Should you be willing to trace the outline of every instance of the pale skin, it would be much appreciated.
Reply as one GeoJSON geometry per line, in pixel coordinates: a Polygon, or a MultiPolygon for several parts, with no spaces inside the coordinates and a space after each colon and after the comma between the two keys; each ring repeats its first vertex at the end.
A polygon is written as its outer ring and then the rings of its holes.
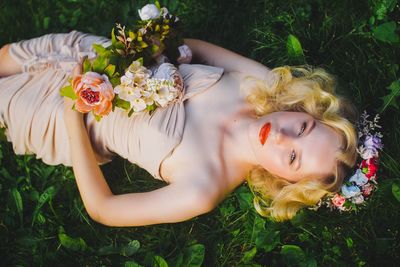
{"type": "MultiPolygon", "coordinates": [[[[239,89],[241,83],[248,75],[265,80],[270,70],[261,64],[225,49],[203,41],[186,38],[185,43],[193,50],[194,61],[224,68],[223,82],[230,86],[221,87],[217,90],[208,90],[189,100],[185,105],[186,113],[185,129],[181,143],[163,163],[161,167],[162,177],[168,182],[167,186],[150,192],[115,195],[110,189],[99,167],[83,121],[83,115],[71,109],[72,101],[66,98],[64,104],[64,119],[68,132],[74,173],[81,197],[88,213],[95,221],[108,226],[136,226],[166,223],[180,222],[210,211],[227,195],[243,182],[248,171],[259,165],[291,182],[295,182],[308,175],[323,177],[331,172],[335,163],[334,153],[339,147],[339,136],[331,129],[304,113],[275,113],[259,118],[254,115],[251,107],[245,100],[239,89]],[[266,143],[262,146],[258,137],[260,129],[267,121],[273,125],[266,143]],[[296,159],[290,164],[285,164],[293,159],[294,151],[296,159]],[[317,148],[315,139],[322,147],[317,148]]],[[[21,68],[8,54],[8,47],[4,46],[0,51],[0,77],[19,73],[21,68]]],[[[74,75],[79,74],[81,69],[79,64],[74,71],[74,75]]]]}

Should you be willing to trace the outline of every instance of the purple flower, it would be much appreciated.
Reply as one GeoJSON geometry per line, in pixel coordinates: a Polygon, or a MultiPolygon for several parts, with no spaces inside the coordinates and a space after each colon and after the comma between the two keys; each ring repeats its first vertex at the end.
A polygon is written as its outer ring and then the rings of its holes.
{"type": "Polygon", "coordinates": [[[364,146],[368,148],[382,149],[383,148],[383,144],[382,143],[381,138],[376,135],[367,135],[364,142],[364,146]]]}

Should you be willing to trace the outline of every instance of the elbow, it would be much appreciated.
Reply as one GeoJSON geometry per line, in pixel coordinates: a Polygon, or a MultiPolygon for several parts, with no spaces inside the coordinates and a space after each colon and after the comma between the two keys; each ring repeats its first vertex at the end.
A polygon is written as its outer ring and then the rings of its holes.
{"type": "Polygon", "coordinates": [[[90,218],[94,221],[100,224],[107,226],[118,226],[113,224],[111,219],[109,215],[110,214],[107,210],[107,206],[105,202],[107,200],[102,200],[104,201],[99,202],[93,207],[87,208],[87,212],[90,218]]]}
{"type": "Polygon", "coordinates": [[[200,214],[204,214],[210,212],[215,209],[218,205],[222,198],[220,193],[216,190],[210,191],[206,191],[200,190],[197,195],[193,198],[192,206],[197,208],[197,212],[200,214]]]}

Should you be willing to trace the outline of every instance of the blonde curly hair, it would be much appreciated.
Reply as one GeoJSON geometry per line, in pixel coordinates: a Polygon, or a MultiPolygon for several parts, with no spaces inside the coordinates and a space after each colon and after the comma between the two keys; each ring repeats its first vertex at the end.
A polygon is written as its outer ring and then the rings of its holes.
{"type": "Polygon", "coordinates": [[[313,68],[309,66],[293,67],[285,66],[273,69],[269,74],[269,78],[265,80],[250,79],[251,83],[241,89],[250,90],[247,94],[247,100],[254,108],[255,114],[259,117],[278,111],[291,111],[304,112],[309,114],[322,123],[331,127],[341,135],[342,145],[341,150],[336,157],[337,163],[332,176],[322,179],[304,178],[296,183],[291,183],[279,177],[272,175],[260,166],[256,167],[249,172],[247,179],[250,188],[254,194],[254,205],[259,214],[271,217],[278,222],[290,219],[303,207],[316,205],[321,198],[338,191],[346,174],[348,168],[354,166],[357,155],[356,151],[357,135],[353,123],[357,113],[351,104],[343,98],[335,95],[335,79],[322,68],[313,68]]]}

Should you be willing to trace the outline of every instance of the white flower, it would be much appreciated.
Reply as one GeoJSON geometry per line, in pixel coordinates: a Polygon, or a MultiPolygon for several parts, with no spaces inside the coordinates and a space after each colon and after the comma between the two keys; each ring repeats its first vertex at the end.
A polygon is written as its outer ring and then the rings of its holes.
{"type": "Polygon", "coordinates": [[[134,75],[130,72],[126,72],[125,75],[123,75],[120,79],[122,85],[128,85],[132,84],[134,75]]]}
{"type": "Polygon", "coordinates": [[[374,147],[366,147],[362,146],[359,148],[359,152],[362,158],[365,159],[369,159],[373,157],[378,157],[378,150],[374,147]]]}
{"type": "Polygon", "coordinates": [[[169,13],[168,9],[166,7],[162,7],[160,11],[160,15],[161,15],[165,18],[169,19],[171,16],[169,13]]]}
{"type": "Polygon", "coordinates": [[[147,108],[145,101],[141,98],[138,98],[136,99],[132,101],[131,100],[131,105],[134,111],[135,112],[139,112],[147,108]]]}
{"type": "Polygon", "coordinates": [[[368,182],[368,178],[364,175],[366,174],[362,173],[361,169],[357,169],[356,173],[349,179],[350,182],[354,182],[357,186],[361,186],[367,184],[368,182]]]}
{"type": "Polygon", "coordinates": [[[354,197],[350,200],[355,204],[360,204],[364,202],[364,197],[362,195],[358,195],[354,197]]]}
{"type": "Polygon", "coordinates": [[[141,97],[141,93],[139,88],[132,87],[132,86],[119,85],[114,88],[114,92],[118,94],[121,99],[131,102],[141,97]]]}
{"type": "Polygon", "coordinates": [[[157,6],[153,4],[146,4],[142,9],[138,10],[139,15],[141,19],[142,20],[146,20],[155,19],[159,17],[160,17],[161,13],[157,6]]]}
{"type": "Polygon", "coordinates": [[[341,189],[342,193],[346,198],[350,198],[354,197],[358,195],[360,195],[360,191],[359,187],[355,186],[351,186],[343,185],[341,189]]]}
{"type": "Polygon", "coordinates": [[[169,80],[170,80],[175,73],[179,71],[177,69],[173,64],[169,63],[162,63],[158,68],[155,74],[154,73],[154,78],[169,80]]]}

